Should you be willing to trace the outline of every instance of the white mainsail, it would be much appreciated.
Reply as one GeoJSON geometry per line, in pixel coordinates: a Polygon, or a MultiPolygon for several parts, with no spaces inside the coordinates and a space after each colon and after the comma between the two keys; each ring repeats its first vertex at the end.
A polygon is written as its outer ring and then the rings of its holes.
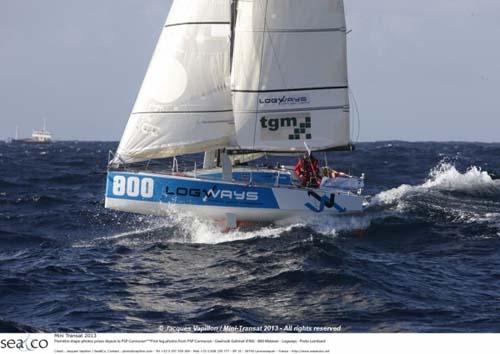
{"type": "Polygon", "coordinates": [[[346,44],[346,27],[343,0],[238,0],[232,69],[233,106],[234,111],[237,145],[244,150],[277,151],[304,151],[304,140],[314,151],[344,146],[350,143],[349,109],[346,44]]]}
{"type": "Polygon", "coordinates": [[[230,87],[230,45],[231,23],[231,0],[174,0],[170,12],[134,107],[117,151],[119,161],[128,163],[201,151],[226,146],[230,137],[234,135],[234,123],[230,87]]]}

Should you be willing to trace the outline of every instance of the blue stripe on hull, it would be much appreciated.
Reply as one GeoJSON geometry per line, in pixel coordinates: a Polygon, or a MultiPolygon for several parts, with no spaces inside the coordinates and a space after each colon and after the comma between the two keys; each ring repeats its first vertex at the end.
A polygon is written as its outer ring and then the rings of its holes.
{"type": "Polygon", "coordinates": [[[115,172],[109,172],[107,177],[106,196],[109,198],[151,202],[227,207],[242,208],[279,209],[278,203],[271,188],[247,186],[216,181],[203,181],[191,178],[186,178],[171,176],[154,175],[139,173],[115,172]]]}

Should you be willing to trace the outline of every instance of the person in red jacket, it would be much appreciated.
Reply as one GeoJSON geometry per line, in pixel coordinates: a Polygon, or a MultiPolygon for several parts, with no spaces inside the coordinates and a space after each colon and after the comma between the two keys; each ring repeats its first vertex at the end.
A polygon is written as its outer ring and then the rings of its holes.
{"type": "Polygon", "coordinates": [[[301,181],[303,187],[309,187],[316,188],[320,186],[321,178],[318,159],[317,161],[312,154],[305,153],[303,158],[299,159],[294,169],[295,173],[301,181]]]}

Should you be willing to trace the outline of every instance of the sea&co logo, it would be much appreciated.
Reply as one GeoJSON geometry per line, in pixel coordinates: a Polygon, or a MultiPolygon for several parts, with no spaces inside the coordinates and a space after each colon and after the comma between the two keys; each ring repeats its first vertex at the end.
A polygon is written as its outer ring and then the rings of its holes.
{"type": "Polygon", "coordinates": [[[40,352],[49,347],[49,341],[45,339],[41,338],[31,338],[31,334],[26,338],[11,338],[3,336],[0,340],[0,352],[3,353],[20,351],[21,352],[32,352],[36,353],[40,352]]]}

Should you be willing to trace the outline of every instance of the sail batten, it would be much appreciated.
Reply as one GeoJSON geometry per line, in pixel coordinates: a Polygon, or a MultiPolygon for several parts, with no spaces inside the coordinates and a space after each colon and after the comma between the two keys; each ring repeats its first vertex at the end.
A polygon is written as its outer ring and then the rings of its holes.
{"type": "Polygon", "coordinates": [[[330,87],[316,87],[294,88],[284,88],[278,89],[264,90],[266,89],[258,90],[254,90],[236,89],[232,89],[232,92],[258,93],[282,92],[301,91],[306,91],[327,90],[348,89],[348,86],[332,86],[330,87]]]}
{"type": "Polygon", "coordinates": [[[301,33],[322,32],[344,32],[347,30],[343,27],[341,28],[322,28],[300,29],[291,29],[293,28],[288,29],[282,28],[284,29],[275,28],[277,29],[269,29],[255,30],[252,32],[258,32],[275,33],[279,33],[283,32],[288,33],[301,33]]]}
{"type": "Polygon", "coordinates": [[[204,21],[206,22],[199,21],[201,22],[189,22],[177,23],[167,24],[163,27],[166,28],[178,26],[191,25],[230,25],[230,22],[224,21],[220,22],[222,21],[214,22],[216,21],[209,22],[204,21]]]}
{"type": "Polygon", "coordinates": [[[240,110],[236,112],[253,113],[267,113],[286,112],[303,113],[312,111],[331,110],[342,110],[349,111],[349,106],[321,106],[319,107],[312,107],[304,109],[283,109],[265,110],[259,109],[261,110],[240,110]]]}
{"type": "Polygon", "coordinates": [[[234,111],[231,109],[226,109],[224,110],[211,110],[197,111],[193,110],[187,111],[160,111],[140,112],[132,112],[131,115],[156,114],[166,114],[170,113],[175,114],[182,114],[203,113],[226,113],[234,111]]]}

